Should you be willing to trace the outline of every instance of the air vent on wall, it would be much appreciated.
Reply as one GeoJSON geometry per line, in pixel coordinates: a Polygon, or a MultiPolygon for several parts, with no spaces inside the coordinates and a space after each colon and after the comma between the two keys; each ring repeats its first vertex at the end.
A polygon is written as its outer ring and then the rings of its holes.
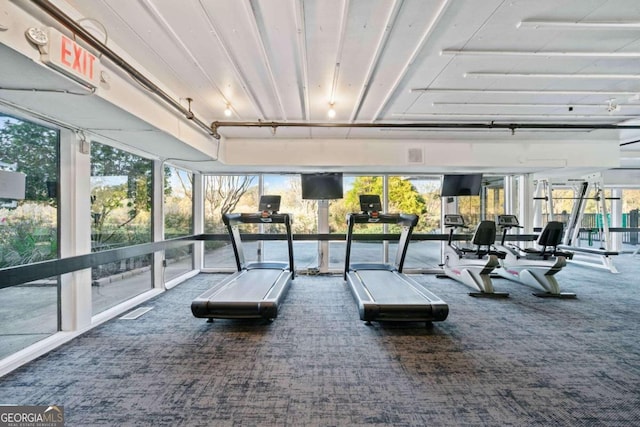
{"type": "Polygon", "coordinates": [[[424,162],[423,157],[423,152],[422,148],[409,148],[407,154],[407,162],[411,164],[421,164],[424,162]]]}

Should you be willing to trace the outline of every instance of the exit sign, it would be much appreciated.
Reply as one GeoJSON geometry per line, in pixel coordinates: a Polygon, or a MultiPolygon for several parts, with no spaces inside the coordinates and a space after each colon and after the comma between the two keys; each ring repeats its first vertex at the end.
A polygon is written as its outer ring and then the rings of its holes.
{"type": "Polygon", "coordinates": [[[94,88],[98,86],[100,77],[100,64],[99,59],[91,52],[79,44],[72,38],[65,35],[50,27],[48,33],[48,42],[46,47],[43,51],[41,58],[44,63],[53,68],[77,81],[94,88]]]}

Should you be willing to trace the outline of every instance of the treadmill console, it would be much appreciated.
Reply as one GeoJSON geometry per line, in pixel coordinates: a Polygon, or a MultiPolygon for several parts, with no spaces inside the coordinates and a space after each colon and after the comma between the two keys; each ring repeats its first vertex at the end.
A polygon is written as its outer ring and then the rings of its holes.
{"type": "Polygon", "coordinates": [[[359,197],[361,213],[369,215],[369,222],[375,222],[379,221],[380,212],[382,208],[381,200],[379,195],[360,195],[359,197]]]}
{"type": "Polygon", "coordinates": [[[260,197],[259,206],[259,210],[261,214],[261,221],[267,223],[272,221],[272,215],[276,214],[280,207],[281,195],[264,195],[260,197]]]}
{"type": "Polygon", "coordinates": [[[360,208],[363,213],[379,212],[382,211],[382,206],[381,201],[379,195],[360,195],[359,198],[360,204],[360,208]]]}
{"type": "Polygon", "coordinates": [[[464,220],[462,215],[456,214],[445,214],[444,219],[444,225],[447,227],[458,227],[458,226],[462,227],[465,225],[464,220]]]}
{"type": "Polygon", "coordinates": [[[519,224],[516,216],[514,215],[499,215],[498,218],[498,225],[504,227],[508,227],[519,226],[519,224]]]}
{"type": "Polygon", "coordinates": [[[259,206],[259,211],[264,213],[265,212],[272,214],[277,213],[280,208],[281,195],[264,195],[260,197],[259,206]]]}

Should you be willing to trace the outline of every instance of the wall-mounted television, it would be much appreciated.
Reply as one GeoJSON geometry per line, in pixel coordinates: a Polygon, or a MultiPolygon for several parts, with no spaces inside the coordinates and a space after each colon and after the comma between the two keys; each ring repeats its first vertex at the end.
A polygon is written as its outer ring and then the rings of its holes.
{"type": "Polygon", "coordinates": [[[482,182],[482,174],[457,174],[455,175],[444,175],[442,180],[441,197],[466,196],[476,196],[480,194],[482,182]]]}
{"type": "Polygon", "coordinates": [[[311,174],[301,174],[302,199],[319,200],[339,199],[343,198],[343,178],[342,173],[315,173],[311,174]]]}

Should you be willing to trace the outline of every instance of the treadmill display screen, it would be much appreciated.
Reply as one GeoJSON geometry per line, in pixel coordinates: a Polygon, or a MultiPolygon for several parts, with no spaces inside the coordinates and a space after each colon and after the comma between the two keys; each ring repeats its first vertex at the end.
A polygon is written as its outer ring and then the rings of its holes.
{"type": "Polygon", "coordinates": [[[514,225],[519,225],[517,219],[514,215],[501,215],[498,217],[498,221],[499,225],[505,225],[509,226],[514,225]]]}
{"type": "Polygon", "coordinates": [[[360,195],[359,197],[361,212],[378,212],[382,210],[381,200],[379,195],[360,195]]]}
{"type": "Polygon", "coordinates": [[[445,227],[446,226],[463,226],[464,224],[464,220],[462,216],[457,214],[446,214],[444,218],[445,227]]]}
{"type": "Polygon", "coordinates": [[[302,199],[319,200],[339,199],[343,198],[343,178],[342,173],[319,173],[315,174],[301,174],[302,199]]]}

